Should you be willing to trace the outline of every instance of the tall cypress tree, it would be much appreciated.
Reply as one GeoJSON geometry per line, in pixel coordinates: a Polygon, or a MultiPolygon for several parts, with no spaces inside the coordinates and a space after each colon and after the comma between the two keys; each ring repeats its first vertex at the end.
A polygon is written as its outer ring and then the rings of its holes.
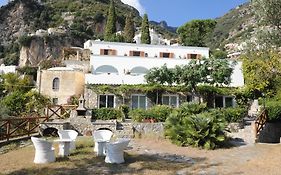
{"type": "Polygon", "coordinates": [[[133,41],[134,35],[135,37],[135,31],[134,22],[132,18],[133,18],[132,15],[133,14],[131,14],[126,17],[126,18],[124,30],[124,34],[125,42],[130,43],[134,42],[133,41]]]}
{"type": "Polygon", "coordinates": [[[149,25],[148,18],[147,14],[144,14],[141,27],[141,43],[144,44],[150,44],[151,42],[150,34],[149,29],[149,25]]]}
{"type": "Polygon", "coordinates": [[[117,29],[116,28],[116,23],[117,19],[115,9],[114,0],[111,0],[111,1],[108,13],[107,20],[105,28],[105,32],[104,39],[106,41],[110,41],[114,39],[114,35],[115,35],[117,29]]]}

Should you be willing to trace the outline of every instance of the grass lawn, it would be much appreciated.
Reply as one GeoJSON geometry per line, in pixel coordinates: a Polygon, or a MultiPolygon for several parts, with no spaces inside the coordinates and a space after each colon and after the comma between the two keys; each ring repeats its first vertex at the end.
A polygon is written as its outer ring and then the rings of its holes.
{"type": "Polygon", "coordinates": [[[70,156],[64,158],[62,157],[58,157],[58,146],[59,145],[55,144],[56,152],[56,161],[52,163],[46,164],[34,164],[33,161],[35,150],[30,140],[30,145],[24,147],[11,150],[6,153],[0,155],[0,174],[19,175],[35,175],[59,174],[76,175],[99,174],[170,174],[175,174],[175,172],[181,169],[192,165],[192,164],[172,162],[164,159],[160,159],[153,156],[136,154],[130,151],[130,153],[125,153],[125,163],[121,164],[108,164],[104,162],[104,157],[97,157],[93,151],[93,147],[94,143],[91,137],[78,137],[76,144],[76,150],[72,152],[70,156]]]}

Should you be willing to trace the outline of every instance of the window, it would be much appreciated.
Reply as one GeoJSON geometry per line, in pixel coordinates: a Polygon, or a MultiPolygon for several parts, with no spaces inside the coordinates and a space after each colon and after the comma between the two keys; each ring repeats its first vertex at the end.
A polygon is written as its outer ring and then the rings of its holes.
{"type": "Polygon", "coordinates": [[[100,55],[116,55],[116,50],[110,49],[100,49],[100,55]]]}
{"type": "Polygon", "coordinates": [[[55,91],[58,91],[59,89],[59,85],[60,81],[59,83],[59,78],[54,78],[53,81],[52,85],[52,89],[55,91]]]}
{"type": "Polygon", "coordinates": [[[201,57],[201,55],[199,54],[187,54],[187,58],[190,59],[200,59],[201,57]]]}
{"type": "Polygon", "coordinates": [[[58,103],[58,98],[53,98],[52,101],[54,105],[57,105],[58,103]]]}
{"type": "Polygon", "coordinates": [[[130,72],[132,75],[136,75],[145,74],[148,72],[148,69],[144,67],[140,66],[139,66],[132,68],[130,72]]]}
{"type": "Polygon", "coordinates": [[[132,56],[143,57],[145,56],[145,53],[142,51],[130,51],[130,54],[128,55],[132,56]]]}
{"type": "Polygon", "coordinates": [[[234,106],[233,101],[233,97],[225,97],[225,107],[233,107],[234,106]]]}
{"type": "Polygon", "coordinates": [[[114,95],[100,95],[99,98],[99,108],[113,108],[114,106],[114,95]]]}
{"type": "Polygon", "coordinates": [[[132,95],[132,109],[137,109],[139,108],[146,109],[146,96],[144,95],[132,95]]]}
{"type": "Polygon", "coordinates": [[[172,107],[178,107],[178,96],[176,95],[163,95],[162,98],[162,104],[171,106],[172,107]]]}
{"type": "Polygon", "coordinates": [[[101,74],[105,73],[109,74],[113,73],[114,74],[118,74],[118,70],[114,67],[110,65],[103,65],[98,67],[97,67],[94,72],[94,74],[101,74]]]}
{"type": "Polygon", "coordinates": [[[188,102],[192,102],[193,100],[193,99],[192,95],[187,95],[186,98],[187,103],[188,102]]]}
{"type": "Polygon", "coordinates": [[[234,105],[234,98],[229,96],[228,97],[224,96],[216,96],[215,99],[215,107],[221,107],[219,108],[226,107],[233,107],[234,105]]]}
{"type": "Polygon", "coordinates": [[[223,97],[221,96],[216,96],[215,99],[215,107],[222,108],[224,106],[223,103],[223,97]]]}
{"type": "Polygon", "coordinates": [[[165,52],[160,52],[160,57],[163,58],[173,58],[174,56],[174,54],[173,53],[165,52]]]}

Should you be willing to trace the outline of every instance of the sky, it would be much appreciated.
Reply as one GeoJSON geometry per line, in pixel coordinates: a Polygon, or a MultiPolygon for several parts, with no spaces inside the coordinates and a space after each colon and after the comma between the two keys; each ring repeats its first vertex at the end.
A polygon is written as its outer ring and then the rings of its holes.
{"type": "MultiPolygon", "coordinates": [[[[164,20],[171,26],[176,27],[180,26],[191,20],[196,19],[213,19],[222,16],[230,10],[250,0],[121,0],[122,2],[132,6],[136,8],[140,13],[142,15],[147,12],[149,20],[151,20],[159,22],[164,20]]],[[[7,0],[0,0],[0,5],[3,5],[7,3],[7,0]]]]}

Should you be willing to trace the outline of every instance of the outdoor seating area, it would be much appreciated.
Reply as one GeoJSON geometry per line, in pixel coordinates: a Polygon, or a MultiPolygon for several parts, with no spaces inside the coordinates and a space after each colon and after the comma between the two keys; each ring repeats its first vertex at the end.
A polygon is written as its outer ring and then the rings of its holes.
{"type": "MultiPolygon", "coordinates": [[[[55,155],[55,148],[53,144],[58,144],[58,157],[66,157],[70,155],[72,151],[76,150],[75,141],[79,133],[74,130],[59,130],[58,132],[59,138],[52,140],[47,140],[43,138],[31,137],[33,143],[35,148],[35,152],[34,163],[38,164],[54,162],[56,160],[55,155]]],[[[105,163],[125,163],[124,156],[124,150],[128,145],[131,139],[118,138],[111,141],[113,133],[109,130],[98,130],[93,132],[94,152],[96,152],[96,156],[105,156],[105,163]]]]}

